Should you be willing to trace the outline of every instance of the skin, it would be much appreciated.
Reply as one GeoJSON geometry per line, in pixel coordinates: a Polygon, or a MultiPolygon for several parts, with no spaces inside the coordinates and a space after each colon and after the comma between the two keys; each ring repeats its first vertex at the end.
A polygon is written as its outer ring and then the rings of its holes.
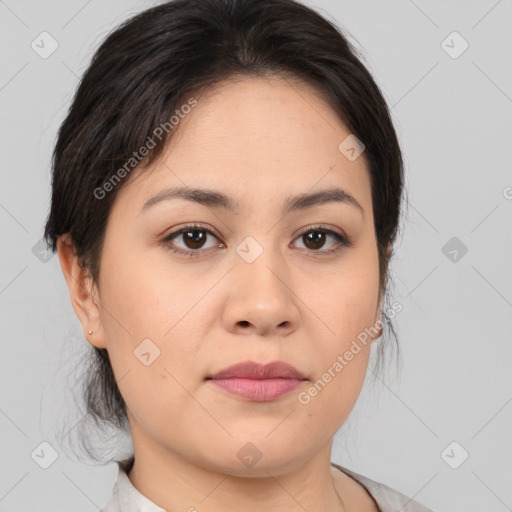
{"type": "Polygon", "coordinates": [[[359,395],[367,368],[371,341],[305,406],[298,401],[298,393],[307,390],[350,346],[357,335],[380,319],[379,271],[369,175],[364,155],[350,162],[337,147],[351,133],[312,86],[280,78],[239,78],[202,93],[194,110],[182,120],[164,154],[147,169],[134,171],[116,198],[106,229],[99,282],[93,284],[79,265],[67,237],[59,240],[58,253],[74,309],[91,344],[108,350],[119,388],[126,402],[136,459],[128,478],[140,492],[166,510],[230,511],[235,510],[258,511],[377,510],[375,503],[361,485],[329,464],[333,436],[347,418],[359,395]],[[252,360],[262,363],[280,360],[293,365],[309,379],[291,393],[272,402],[254,402],[232,395],[205,380],[206,376],[235,363],[252,360]],[[145,202],[167,187],[184,186],[217,190],[240,202],[238,214],[178,198],[161,202],[140,213],[145,202]],[[328,202],[282,216],[280,209],[289,195],[313,192],[339,186],[355,198],[364,211],[348,203],[328,202]],[[213,232],[198,250],[184,235],[174,238],[174,246],[197,254],[190,258],[171,252],[163,238],[193,222],[213,232]],[[336,232],[343,232],[353,241],[352,247],[342,247],[328,234],[323,245],[309,242],[301,233],[320,223],[336,232]],[[147,337],[160,349],[160,354],[148,367],[135,357],[134,350],[147,337]],[[264,249],[256,260],[249,264],[234,250],[249,235],[264,249]],[[236,455],[248,441],[257,447],[262,458],[249,469],[236,455]],[[338,246],[336,253],[321,254],[338,246]]]}

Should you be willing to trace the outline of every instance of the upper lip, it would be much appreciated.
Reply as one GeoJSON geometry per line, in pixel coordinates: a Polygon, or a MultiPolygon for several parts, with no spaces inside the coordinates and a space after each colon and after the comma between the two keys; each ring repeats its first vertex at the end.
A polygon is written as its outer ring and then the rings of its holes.
{"type": "Polygon", "coordinates": [[[262,364],[250,361],[232,365],[208,377],[208,379],[220,379],[235,378],[260,379],[284,378],[291,379],[306,380],[303,374],[291,365],[281,361],[272,362],[267,364],[262,364]]]}

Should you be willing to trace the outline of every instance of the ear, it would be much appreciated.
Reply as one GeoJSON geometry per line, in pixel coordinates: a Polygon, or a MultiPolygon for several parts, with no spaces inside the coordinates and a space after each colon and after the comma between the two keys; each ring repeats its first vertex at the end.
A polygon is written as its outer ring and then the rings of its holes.
{"type": "MultiPolygon", "coordinates": [[[[383,330],[383,323],[385,320],[382,316],[382,312],[383,304],[384,300],[385,290],[381,289],[380,288],[378,296],[378,302],[375,315],[374,326],[377,331],[378,329],[378,334],[372,337],[372,341],[374,341],[382,336],[383,330]]],[[[392,245],[390,241],[386,247],[385,257],[389,262],[392,252],[392,245]]]]}
{"type": "Polygon", "coordinates": [[[81,323],[84,335],[91,344],[98,348],[106,348],[106,341],[101,319],[101,307],[98,296],[97,289],[93,282],[89,271],[81,267],[76,254],[74,245],[69,234],[60,236],[57,242],[57,251],[62,271],[68,286],[71,302],[74,310],[81,323]],[[93,334],[88,334],[90,329],[93,334]]]}

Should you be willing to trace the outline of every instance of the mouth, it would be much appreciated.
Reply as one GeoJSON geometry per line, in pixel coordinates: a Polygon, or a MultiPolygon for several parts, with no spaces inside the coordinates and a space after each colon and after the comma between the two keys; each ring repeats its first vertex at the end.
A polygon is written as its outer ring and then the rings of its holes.
{"type": "Polygon", "coordinates": [[[255,402],[270,402],[288,394],[307,380],[302,373],[289,364],[279,361],[264,365],[250,361],[233,365],[210,376],[206,379],[216,386],[230,393],[255,402]]]}

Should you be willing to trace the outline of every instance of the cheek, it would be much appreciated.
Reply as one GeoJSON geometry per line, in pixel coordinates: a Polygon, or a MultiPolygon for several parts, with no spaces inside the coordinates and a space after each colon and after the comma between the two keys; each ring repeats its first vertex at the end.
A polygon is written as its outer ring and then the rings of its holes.
{"type": "Polygon", "coordinates": [[[194,374],[190,369],[195,368],[202,333],[198,333],[198,320],[203,304],[200,300],[214,283],[214,275],[209,279],[196,279],[193,284],[188,274],[177,272],[170,273],[169,267],[158,252],[156,261],[148,262],[147,252],[120,248],[128,245],[120,242],[109,246],[102,263],[101,299],[103,312],[102,320],[108,342],[108,352],[122,394],[129,408],[131,403],[141,416],[148,415],[155,407],[159,412],[163,403],[171,402],[173,408],[182,405],[187,395],[177,382],[189,388],[194,374]]]}
{"type": "Polygon", "coordinates": [[[331,358],[333,353],[345,350],[358,335],[375,324],[378,304],[379,286],[378,250],[370,244],[366,247],[360,247],[357,251],[353,251],[340,266],[336,273],[324,276],[317,284],[310,295],[311,299],[311,308],[322,322],[322,330],[323,334],[320,338],[331,358]]]}
{"type": "Polygon", "coordinates": [[[297,398],[298,403],[297,407],[303,416],[307,418],[303,425],[305,437],[312,436],[317,436],[319,431],[325,433],[327,437],[334,435],[350,414],[357,400],[363,384],[368,362],[369,348],[361,348],[360,352],[353,355],[351,360],[347,361],[343,356],[344,352],[340,354],[341,359],[333,358],[308,388],[301,392],[297,398]]]}
{"type": "Polygon", "coordinates": [[[379,280],[378,259],[376,248],[369,247],[351,255],[338,273],[325,279],[323,291],[318,290],[314,296],[315,311],[322,322],[323,336],[315,337],[316,380],[299,399],[299,403],[309,408],[311,415],[311,429],[320,428],[322,420],[330,423],[333,429],[347,418],[357,399],[366,375],[371,345],[371,334],[375,332],[376,315],[378,303],[379,280]]]}
{"type": "Polygon", "coordinates": [[[180,377],[174,375],[172,369],[168,371],[164,362],[161,356],[148,366],[142,364],[124,363],[119,360],[112,362],[117,379],[119,372],[118,385],[121,393],[130,412],[135,415],[139,424],[151,426],[158,423],[158,417],[163,416],[161,411],[180,411],[188,400],[186,394],[179,385],[180,377]],[[129,369],[121,374],[125,368],[129,369]]]}
{"type": "Polygon", "coordinates": [[[166,286],[161,274],[143,255],[133,250],[127,249],[124,253],[116,252],[112,247],[102,262],[102,305],[104,310],[103,321],[112,350],[116,351],[119,345],[124,347],[129,343],[134,348],[143,340],[147,338],[154,340],[158,346],[162,337],[183,314],[183,297],[181,292],[185,284],[181,283],[179,276],[173,281],[172,286],[166,286]]]}
{"type": "Polygon", "coordinates": [[[318,430],[326,430],[333,434],[348,417],[356,402],[362,387],[368,367],[371,345],[370,329],[374,326],[378,295],[378,271],[370,280],[367,274],[352,275],[342,282],[338,281],[330,287],[330,300],[325,302],[322,310],[332,331],[325,329],[326,335],[316,338],[315,343],[316,375],[311,384],[297,400],[304,408],[308,415],[307,429],[312,436],[318,430]]]}

